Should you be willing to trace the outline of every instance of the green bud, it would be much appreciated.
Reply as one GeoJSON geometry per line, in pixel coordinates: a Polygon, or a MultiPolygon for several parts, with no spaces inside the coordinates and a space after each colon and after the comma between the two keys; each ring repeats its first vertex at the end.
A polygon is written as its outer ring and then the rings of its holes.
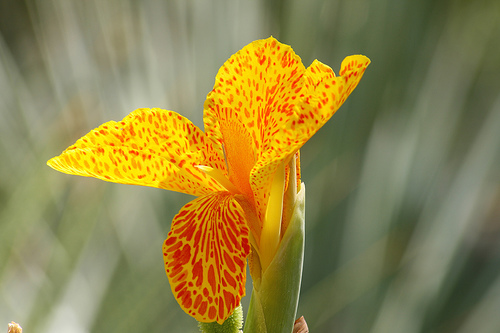
{"type": "Polygon", "coordinates": [[[243,312],[241,303],[226,320],[222,325],[215,322],[207,323],[199,322],[199,327],[201,332],[206,333],[242,333],[241,329],[243,325],[243,312]]]}

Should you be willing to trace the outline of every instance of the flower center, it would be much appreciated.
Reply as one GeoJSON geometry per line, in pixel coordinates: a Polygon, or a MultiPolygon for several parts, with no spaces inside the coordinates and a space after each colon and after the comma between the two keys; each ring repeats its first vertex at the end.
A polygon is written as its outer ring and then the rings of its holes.
{"type": "Polygon", "coordinates": [[[221,123],[221,132],[223,136],[225,155],[228,168],[229,179],[242,194],[252,203],[254,202],[253,193],[249,182],[250,176],[250,172],[255,164],[255,150],[252,139],[250,135],[241,122],[237,119],[229,119],[226,121],[221,123]]]}

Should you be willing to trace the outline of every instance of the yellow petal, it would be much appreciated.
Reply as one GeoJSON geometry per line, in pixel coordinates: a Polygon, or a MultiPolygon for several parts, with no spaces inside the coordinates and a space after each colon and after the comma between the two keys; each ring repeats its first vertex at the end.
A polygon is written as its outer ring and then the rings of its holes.
{"type": "Polygon", "coordinates": [[[358,84],[371,60],[366,57],[361,55],[353,55],[345,58],[341,65],[340,76],[336,77],[331,68],[315,60],[307,70],[305,84],[307,88],[307,93],[305,97],[301,99],[297,109],[298,118],[288,121],[287,126],[283,134],[288,137],[284,142],[291,145],[296,149],[299,148],[317,132],[333,115],[340,107],[358,84]]]}
{"type": "Polygon", "coordinates": [[[257,160],[261,158],[262,153],[269,149],[273,141],[273,137],[293,113],[294,105],[299,98],[302,88],[301,79],[305,69],[300,59],[289,46],[282,44],[270,36],[270,38],[253,42],[235,54],[222,66],[217,75],[213,91],[206,98],[204,119],[206,132],[220,145],[224,145],[230,179],[235,185],[249,200],[253,201],[252,189],[249,183],[249,175],[257,160]]]}
{"type": "Polygon", "coordinates": [[[263,222],[262,227],[260,243],[260,257],[262,270],[265,271],[275,255],[281,236],[280,234],[282,222],[283,208],[283,199],[285,191],[285,166],[282,162],[278,167],[274,175],[268,202],[267,208],[263,222]]]}
{"type": "Polygon", "coordinates": [[[186,118],[174,112],[160,109],[138,109],[127,116],[120,122],[107,122],[80,139],[72,146],[67,149],[59,156],[49,160],[47,164],[57,170],[69,174],[93,177],[108,181],[126,184],[142,185],[161,188],[199,196],[223,189],[217,182],[195,166],[202,164],[220,170],[227,175],[224,160],[220,150],[216,149],[204,133],[186,118]]]}
{"type": "Polygon", "coordinates": [[[217,192],[196,199],[185,205],[173,220],[171,229],[163,246],[164,259],[166,272],[174,295],[181,307],[198,321],[203,322],[212,322],[216,321],[221,324],[239,304],[245,293],[246,267],[246,258],[251,250],[248,239],[248,229],[245,222],[244,212],[228,192],[217,192]]]}
{"type": "Polygon", "coordinates": [[[299,149],[327,122],[343,103],[359,82],[366,68],[370,62],[365,56],[358,55],[348,57],[342,62],[340,76],[336,77],[332,69],[316,60],[305,72],[303,82],[303,95],[298,101],[293,114],[288,117],[285,125],[275,133],[270,147],[260,157],[251,172],[251,186],[256,196],[255,201],[266,203],[273,177],[278,165],[283,161],[287,163],[293,154],[299,149]]]}

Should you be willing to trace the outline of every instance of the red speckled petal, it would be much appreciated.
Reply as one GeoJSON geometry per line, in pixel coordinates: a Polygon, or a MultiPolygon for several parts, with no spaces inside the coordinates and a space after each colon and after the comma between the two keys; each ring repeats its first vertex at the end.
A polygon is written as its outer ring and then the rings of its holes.
{"type": "Polygon", "coordinates": [[[355,55],[344,58],[341,65],[340,76],[336,77],[331,68],[316,60],[311,65],[307,70],[305,83],[308,91],[307,97],[302,99],[300,104],[299,119],[297,124],[289,123],[289,129],[293,130],[295,125],[302,132],[301,136],[309,138],[323,125],[327,122],[340,107],[359,83],[366,69],[370,62],[368,58],[362,55],[355,55]]]}
{"type": "Polygon", "coordinates": [[[357,55],[348,57],[342,62],[340,76],[336,77],[331,68],[315,60],[305,73],[303,82],[304,86],[303,95],[297,103],[294,114],[287,118],[287,122],[273,137],[271,148],[266,150],[251,171],[251,186],[256,196],[255,201],[267,202],[266,195],[269,191],[275,171],[279,163],[288,159],[300,148],[327,122],[343,103],[358,84],[370,60],[364,56],[357,55]]]}
{"type": "MultiPolygon", "coordinates": [[[[248,200],[253,201],[255,188],[249,184],[251,170],[266,151],[273,148],[274,137],[280,128],[284,127],[288,119],[294,115],[294,108],[302,93],[303,88],[302,79],[305,69],[300,59],[288,45],[281,44],[275,38],[270,38],[253,42],[235,54],[222,66],[217,75],[213,91],[209,94],[205,103],[205,112],[204,117],[205,131],[225,149],[230,179],[241,192],[246,196],[248,200]]],[[[264,205],[264,201],[255,201],[256,206],[264,205]]]]}
{"type": "Polygon", "coordinates": [[[269,158],[275,159],[283,156],[287,156],[292,152],[298,149],[314,135],[333,115],[337,111],[357,85],[361,79],[370,61],[367,57],[360,55],[346,57],[341,65],[340,76],[336,77],[331,68],[315,60],[311,66],[307,69],[304,82],[306,94],[299,102],[296,109],[296,117],[290,117],[287,122],[286,126],[275,138],[273,146],[275,148],[269,158]]]}
{"type": "Polygon", "coordinates": [[[127,116],[120,122],[110,121],[95,129],[80,139],[72,146],[67,149],[59,156],[48,161],[48,165],[59,171],[70,174],[93,177],[108,181],[126,184],[141,185],[161,188],[199,196],[223,189],[217,182],[196,167],[196,165],[207,165],[220,170],[227,175],[221,149],[214,148],[212,141],[207,139],[205,134],[186,118],[174,112],[160,109],[138,109],[127,116]]]}
{"type": "Polygon", "coordinates": [[[166,273],[169,279],[173,294],[182,308],[199,322],[217,322],[222,324],[240,302],[245,293],[246,269],[246,258],[250,251],[247,229],[243,210],[228,192],[217,192],[196,199],[185,205],[176,216],[173,221],[171,229],[163,246],[166,273]]]}

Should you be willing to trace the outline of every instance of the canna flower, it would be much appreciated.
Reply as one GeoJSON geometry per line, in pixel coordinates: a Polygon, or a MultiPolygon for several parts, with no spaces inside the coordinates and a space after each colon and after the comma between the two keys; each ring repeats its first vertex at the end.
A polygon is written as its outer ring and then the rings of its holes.
{"type": "Polygon", "coordinates": [[[300,189],[300,175],[299,150],[333,115],[357,85],[370,61],[362,55],[348,56],[342,63],[339,77],[327,66],[316,60],[307,69],[291,48],[271,38],[250,43],[227,60],[217,74],[213,90],[208,95],[204,107],[204,132],[176,112],[160,109],[138,109],[119,122],[110,121],[93,130],[48,163],[53,169],[70,174],[93,177],[112,182],[155,187],[190,194],[197,197],[185,205],[173,219],[170,231],[163,245],[165,269],[174,295],[181,307],[198,321],[223,323],[238,305],[245,294],[246,260],[250,254],[251,273],[255,280],[266,270],[274,256],[287,226],[286,210],[291,204],[285,194],[291,188],[300,189]]]}

